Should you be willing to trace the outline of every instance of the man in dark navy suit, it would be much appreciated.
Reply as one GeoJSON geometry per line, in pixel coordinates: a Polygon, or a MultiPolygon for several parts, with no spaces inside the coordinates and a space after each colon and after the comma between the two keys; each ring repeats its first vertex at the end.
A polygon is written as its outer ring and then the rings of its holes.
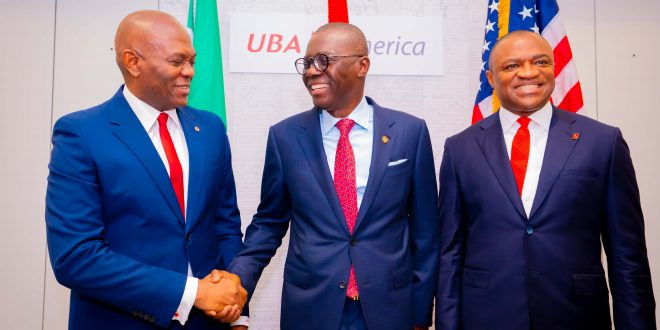
{"type": "Polygon", "coordinates": [[[644,224],[635,175],[628,148],[619,130],[583,116],[554,108],[549,101],[554,88],[553,48],[540,36],[529,31],[516,31],[501,39],[492,50],[487,77],[501,103],[500,111],[447,140],[440,172],[441,254],[436,313],[437,329],[495,330],[562,329],[611,329],[608,287],[601,259],[601,242],[607,256],[609,286],[612,296],[615,325],[617,329],[655,329],[655,307],[645,241],[644,224]]]}
{"type": "Polygon", "coordinates": [[[314,103],[312,109],[284,120],[270,128],[263,174],[261,202],[251,224],[246,231],[245,247],[228,268],[240,276],[248,292],[252,293],[262,272],[280,245],[287,231],[291,227],[288,253],[285,266],[281,311],[281,329],[327,330],[350,329],[398,330],[428,327],[431,323],[433,297],[437,280],[438,242],[437,192],[431,143],[425,122],[408,114],[382,107],[364,95],[365,80],[370,64],[365,36],[356,26],[342,23],[323,25],[312,35],[303,58],[296,60],[296,67],[314,103]]]}

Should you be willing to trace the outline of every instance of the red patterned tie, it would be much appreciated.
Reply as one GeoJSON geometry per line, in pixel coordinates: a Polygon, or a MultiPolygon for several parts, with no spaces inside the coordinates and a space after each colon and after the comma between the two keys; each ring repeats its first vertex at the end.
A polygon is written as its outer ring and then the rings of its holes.
{"type": "Polygon", "coordinates": [[[168,161],[170,172],[170,179],[184,218],[185,218],[184,188],[183,185],[183,173],[181,164],[178,157],[171,137],[167,127],[167,121],[169,116],[162,111],[157,120],[159,124],[159,131],[162,144],[168,161]]]}
{"type": "Polygon", "coordinates": [[[527,168],[530,148],[530,134],[528,129],[528,125],[530,121],[529,117],[523,116],[516,121],[520,124],[520,126],[514,137],[512,144],[511,155],[510,161],[520,196],[522,195],[522,191],[527,168]]]}
{"type": "MultiPolygon", "coordinates": [[[[340,137],[337,145],[334,172],[334,182],[340,204],[344,214],[350,232],[352,235],[356,221],[358,212],[357,199],[355,159],[352,147],[349,140],[348,134],[355,124],[354,120],[348,119],[342,119],[336,125],[340,132],[340,137]]],[[[358,300],[358,289],[353,265],[351,263],[348,285],[346,292],[347,297],[358,300]]]]}

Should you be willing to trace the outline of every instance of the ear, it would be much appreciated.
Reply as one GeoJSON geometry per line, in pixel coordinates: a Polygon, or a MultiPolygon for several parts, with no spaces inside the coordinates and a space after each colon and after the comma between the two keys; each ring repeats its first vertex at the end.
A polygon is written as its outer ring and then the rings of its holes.
{"type": "Polygon", "coordinates": [[[138,77],[141,72],[141,59],[135,51],[130,49],[126,49],[120,54],[121,58],[121,64],[125,69],[127,73],[134,77],[138,77]]]}
{"type": "Polygon", "coordinates": [[[493,74],[490,70],[486,70],[486,76],[489,84],[492,88],[496,87],[494,85],[494,78],[493,74]]]}
{"type": "Polygon", "coordinates": [[[358,77],[362,78],[366,77],[370,67],[370,60],[368,56],[363,56],[365,57],[360,58],[358,62],[359,66],[358,77]]]}

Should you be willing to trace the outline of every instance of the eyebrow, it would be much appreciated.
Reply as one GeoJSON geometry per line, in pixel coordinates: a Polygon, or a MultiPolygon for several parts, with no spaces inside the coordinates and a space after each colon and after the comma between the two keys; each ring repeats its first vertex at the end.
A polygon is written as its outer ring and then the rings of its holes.
{"type": "MultiPolygon", "coordinates": [[[[186,58],[187,56],[186,54],[178,52],[171,54],[167,56],[167,58],[171,58],[180,57],[186,58]]],[[[189,57],[192,58],[196,57],[197,53],[194,53],[189,57]]]]}
{"type": "MultiPolygon", "coordinates": [[[[536,60],[538,59],[545,58],[549,59],[552,57],[546,54],[538,54],[533,56],[532,55],[532,60],[536,60]]],[[[524,61],[524,59],[520,58],[509,58],[507,59],[506,59],[501,63],[517,62],[524,61]]]]}

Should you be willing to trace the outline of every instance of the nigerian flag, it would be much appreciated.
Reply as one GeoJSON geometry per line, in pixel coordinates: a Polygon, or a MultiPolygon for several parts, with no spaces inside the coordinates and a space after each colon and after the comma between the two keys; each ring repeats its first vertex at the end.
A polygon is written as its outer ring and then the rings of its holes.
{"type": "Polygon", "coordinates": [[[226,123],[225,100],[222,62],[217,5],[216,0],[190,0],[187,25],[193,31],[193,44],[197,54],[195,64],[195,74],[191,84],[191,92],[189,96],[189,105],[199,109],[208,110],[215,113],[226,123]]]}

